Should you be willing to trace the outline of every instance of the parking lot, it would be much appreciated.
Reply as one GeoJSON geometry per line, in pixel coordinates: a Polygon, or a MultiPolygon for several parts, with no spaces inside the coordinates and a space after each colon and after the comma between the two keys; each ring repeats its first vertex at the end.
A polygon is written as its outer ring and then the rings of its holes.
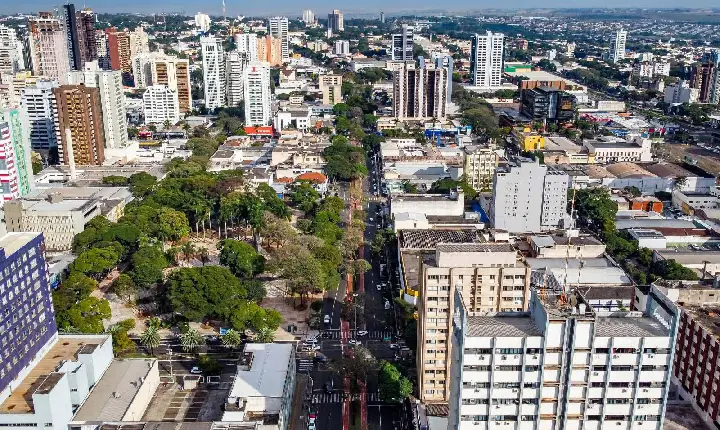
{"type": "Polygon", "coordinates": [[[197,389],[183,390],[180,384],[163,383],[158,388],[149,405],[143,418],[144,421],[187,422],[198,422],[217,421],[222,418],[223,406],[227,398],[231,384],[231,380],[226,380],[227,378],[224,374],[219,384],[212,384],[200,383],[197,389]]]}

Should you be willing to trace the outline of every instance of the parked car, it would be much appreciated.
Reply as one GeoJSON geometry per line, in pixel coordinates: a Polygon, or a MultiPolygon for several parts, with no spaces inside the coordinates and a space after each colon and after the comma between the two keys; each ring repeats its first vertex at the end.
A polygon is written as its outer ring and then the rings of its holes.
{"type": "Polygon", "coordinates": [[[356,334],[358,337],[362,337],[367,335],[368,333],[368,331],[364,330],[360,330],[356,332],[356,334]]]}
{"type": "Polygon", "coordinates": [[[190,371],[191,374],[202,374],[202,370],[199,367],[195,366],[191,368],[190,371]]]}
{"type": "Polygon", "coordinates": [[[361,345],[361,343],[360,341],[355,339],[352,339],[348,341],[348,344],[353,346],[357,346],[361,345]]]}
{"type": "Polygon", "coordinates": [[[303,351],[311,352],[320,350],[321,349],[319,345],[304,345],[303,347],[303,351]]]}
{"type": "Polygon", "coordinates": [[[324,323],[326,324],[330,324],[331,320],[330,315],[326,314],[323,319],[324,323]]]}

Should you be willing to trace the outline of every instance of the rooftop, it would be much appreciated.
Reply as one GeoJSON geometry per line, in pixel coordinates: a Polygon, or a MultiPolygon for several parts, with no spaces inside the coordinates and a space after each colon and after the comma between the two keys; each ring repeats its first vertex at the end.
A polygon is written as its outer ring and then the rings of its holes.
{"type": "Polygon", "coordinates": [[[255,397],[282,397],[289,366],[288,363],[291,358],[293,346],[289,344],[246,344],[245,353],[254,353],[250,371],[238,370],[228,397],[242,398],[255,397]]]}
{"type": "Polygon", "coordinates": [[[695,176],[693,173],[676,164],[669,163],[665,162],[661,162],[645,166],[646,170],[660,177],[667,178],[687,177],[691,177],[695,176]]]}
{"type": "Polygon", "coordinates": [[[597,317],[595,327],[596,331],[594,336],[603,337],[660,337],[669,335],[669,330],[652,318],[648,317],[618,316],[620,317],[597,317]]]}
{"type": "Polygon", "coordinates": [[[618,178],[631,178],[652,177],[656,177],[656,175],[634,163],[626,162],[621,162],[619,163],[611,164],[605,167],[606,170],[618,178]]]}
{"type": "Polygon", "coordinates": [[[583,267],[610,267],[611,265],[610,261],[605,258],[593,258],[573,259],[567,260],[564,258],[527,258],[526,261],[532,270],[536,270],[550,268],[563,268],[567,265],[568,268],[578,268],[582,264],[583,267]]]}
{"type": "Polygon", "coordinates": [[[572,141],[564,137],[558,136],[549,136],[545,138],[545,151],[578,151],[582,149],[582,146],[576,144],[572,141]]]}
{"type": "Polygon", "coordinates": [[[436,247],[438,252],[466,252],[470,253],[477,252],[515,252],[513,246],[507,243],[498,243],[486,242],[484,243],[438,243],[436,247]]]}
{"type": "Polygon", "coordinates": [[[448,244],[455,243],[481,243],[486,241],[480,230],[474,229],[442,230],[422,229],[424,230],[401,230],[399,237],[400,247],[404,249],[419,249],[434,250],[438,243],[448,244]]]}
{"type": "Polygon", "coordinates": [[[687,248],[673,248],[656,250],[657,255],[663,259],[667,260],[672,259],[682,265],[699,265],[708,262],[708,264],[720,264],[720,251],[716,250],[711,250],[705,247],[697,247],[697,249],[687,248]]]}
{"type": "Polygon", "coordinates": [[[574,285],[633,285],[632,281],[622,269],[612,266],[607,267],[582,267],[577,270],[568,270],[567,272],[562,268],[551,268],[550,271],[555,279],[561,284],[574,285]]]}
{"type": "Polygon", "coordinates": [[[0,247],[4,250],[6,258],[10,256],[16,252],[21,248],[34,239],[42,233],[34,233],[18,232],[16,233],[6,233],[4,236],[0,237],[0,247]]]}
{"type": "Polygon", "coordinates": [[[716,337],[720,337],[720,308],[716,305],[701,306],[699,305],[690,305],[686,304],[681,308],[690,315],[697,324],[701,325],[705,330],[711,333],[716,337]]]}
{"type": "Polygon", "coordinates": [[[639,218],[637,219],[620,219],[616,220],[616,226],[617,230],[623,230],[632,228],[651,229],[669,228],[682,229],[696,229],[698,228],[693,222],[679,219],[667,219],[639,218]]]}
{"type": "Polygon", "coordinates": [[[542,332],[537,328],[529,314],[526,316],[507,316],[499,314],[495,316],[467,316],[467,323],[468,328],[466,336],[473,337],[519,337],[542,336],[542,332]]]}

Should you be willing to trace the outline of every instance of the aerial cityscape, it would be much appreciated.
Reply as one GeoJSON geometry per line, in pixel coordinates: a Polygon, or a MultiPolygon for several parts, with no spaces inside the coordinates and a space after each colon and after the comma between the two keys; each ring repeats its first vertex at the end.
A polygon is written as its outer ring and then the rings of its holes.
{"type": "Polygon", "coordinates": [[[6,4],[0,8],[0,70],[0,429],[103,430],[696,430],[720,428],[720,94],[720,9],[715,5],[534,5],[394,4],[256,4],[237,16],[237,4],[124,4],[124,12],[102,0],[95,4],[6,4]]]}

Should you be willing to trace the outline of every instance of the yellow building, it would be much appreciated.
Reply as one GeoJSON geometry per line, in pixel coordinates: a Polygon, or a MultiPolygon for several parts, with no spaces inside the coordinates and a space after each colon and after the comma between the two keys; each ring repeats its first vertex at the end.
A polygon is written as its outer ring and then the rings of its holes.
{"type": "Polygon", "coordinates": [[[525,128],[514,128],[511,133],[512,136],[522,151],[530,151],[541,150],[545,148],[545,138],[541,135],[527,127],[525,128]]]}

